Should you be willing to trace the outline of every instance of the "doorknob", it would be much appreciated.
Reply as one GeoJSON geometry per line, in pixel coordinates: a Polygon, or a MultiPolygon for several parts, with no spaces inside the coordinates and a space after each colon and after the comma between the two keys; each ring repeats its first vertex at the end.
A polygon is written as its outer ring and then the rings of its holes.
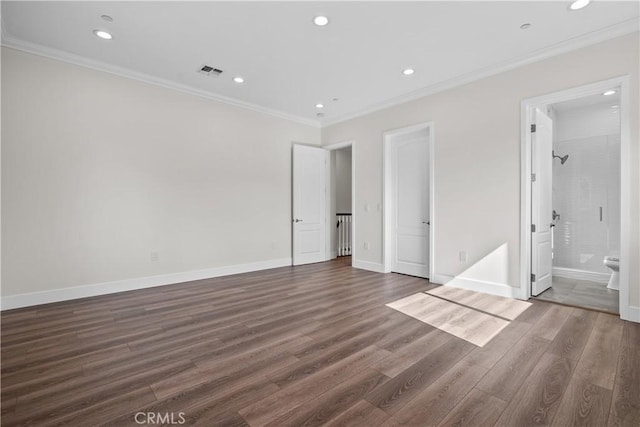
{"type": "Polygon", "coordinates": [[[294,219],[295,224],[296,223],[301,222],[303,221],[300,219],[294,219]]]}
{"type": "Polygon", "coordinates": [[[430,221],[422,221],[422,224],[425,224],[430,225],[430,221]]]}

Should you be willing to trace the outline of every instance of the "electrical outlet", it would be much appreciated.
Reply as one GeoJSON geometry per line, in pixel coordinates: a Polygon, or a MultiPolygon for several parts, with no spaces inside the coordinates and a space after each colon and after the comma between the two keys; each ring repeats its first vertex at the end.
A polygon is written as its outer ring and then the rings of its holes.
{"type": "Polygon", "coordinates": [[[159,253],[156,251],[151,251],[150,256],[150,260],[153,261],[158,261],[159,257],[159,253]]]}
{"type": "Polygon", "coordinates": [[[369,247],[369,242],[364,242],[364,248],[365,250],[369,250],[370,246],[369,247]]]}
{"type": "Polygon", "coordinates": [[[465,251],[461,251],[459,254],[459,258],[460,262],[467,262],[468,257],[467,256],[467,252],[465,251]]]}

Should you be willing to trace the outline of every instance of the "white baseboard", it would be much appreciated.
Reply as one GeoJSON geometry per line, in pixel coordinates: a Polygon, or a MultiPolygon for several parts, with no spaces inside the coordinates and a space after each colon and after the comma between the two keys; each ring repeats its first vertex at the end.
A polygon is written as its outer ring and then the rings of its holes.
{"type": "Polygon", "coordinates": [[[604,273],[594,272],[583,270],[566,268],[558,267],[553,267],[552,272],[554,277],[568,278],[569,279],[591,281],[601,283],[608,283],[611,274],[604,273]]]}
{"type": "Polygon", "coordinates": [[[384,268],[383,264],[379,263],[372,262],[353,259],[352,262],[352,267],[361,269],[380,273],[384,273],[384,268]]]}
{"type": "Polygon", "coordinates": [[[429,281],[434,284],[443,285],[444,285],[453,278],[450,276],[443,275],[441,274],[433,273],[430,278],[429,281]]]}
{"type": "Polygon", "coordinates": [[[503,297],[522,299],[522,294],[521,289],[502,284],[475,280],[463,278],[459,278],[443,275],[438,275],[434,274],[434,278],[437,282],[432,281],[433,283],[437,283],[457,288],[480,292],[503,297]]]}
{"type": "Polygon", "coordinates": [[[621,305],[620,308],[620,315],[621,319],[633,322],[640,323],[640,307],[630,306],[629,305],[625,306],[621,305]]]}
{"type": "Polygon", "coordinates": [[[256,271],[263,270],[291,265],[291,258],[278,259],[263,261],[175,273],[114,281],[38,292],[6,296],[0,298],[0,310],[6,310],[56,302],[101,295],[166,285],[256,271]]]}

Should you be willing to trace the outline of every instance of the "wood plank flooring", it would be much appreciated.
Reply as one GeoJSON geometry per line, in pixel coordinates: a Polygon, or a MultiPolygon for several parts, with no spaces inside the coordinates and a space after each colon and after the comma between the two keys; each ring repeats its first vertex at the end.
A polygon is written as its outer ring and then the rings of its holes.
{"type": "MultiPolygon", "coordinates": [[[[283,268],[2,312],[1,426],[35,425],[114,426],[164,425],[184,420],[184,425],[229,426],[452,426],[506,426],[551,425],[640,426],[640,325],[622,321],[613,315],[535,301],[521,314],[509,315],[509,304],[499,307],[508,324],[482,348],[384,305],[437,287],[425,280],[396,274],[380,274],[354,269],[342,260],[320,264],[283,268]]],[[[486,297],[463,293],[465,305],[489,310],[486,297]]],[[[437,290],[434,295],[451,294],[446,290],[437,290]]]]}
{"type": "Polygon", "coordinates": [[[387,306],[450,334],[463,339],[481,347],[490,341],[516,317],[516,313],[521,313],[529,307],[529,303],[491,295],[453,288],[439,287],[426,292],[419,292],[386,305],[387,306]],[[517,310],[509,310],[505,303],[511,303],[517,310]],[[500,315],[510,316],[505,318],[500,315]]]}

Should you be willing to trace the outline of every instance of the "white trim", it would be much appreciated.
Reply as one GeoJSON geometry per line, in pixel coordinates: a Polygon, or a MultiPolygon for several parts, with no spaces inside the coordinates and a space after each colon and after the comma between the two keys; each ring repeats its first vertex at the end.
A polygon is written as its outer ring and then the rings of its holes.
{"type": "Polygon", "coordinates": [[[238,107],[273,116],[278,118],[303,124],[317,128],[321,128],[319,120],[309,119],[289,114],[251,103],[232,98],[186,85],[114,65],[80,56],[75,54],[25,41],[9,36],[2,36],[2,46],[13,49],[86,68],[95,70],[173,90],[238,107]]]}
{"type": "Polygon", "coordinates": [[[348,141],[344,141],[336,143],[323,146],[323,148],[324,148],[331,151],[345,148],[352,147],[355,141],[353,140],[346,140],[348,141]]]}
{"type": "Polygon", "coordinates": [[[297,116],[198,89],[124,68],[111,65],[57,49],[52,48],[21,40],[6,34],[4,25],[1,25],[2,33],[2,46],[93,69],[187,93],[197,96],[260,112],[284,119],[320,128],[329,126],[424,97],[494,75],[502,73],[525,65],[638,31],[640,20],[638,17],[564,41],[538,50],[533,53],[464,74],[373,105],[355,112],[320,120],[315,120],[297,116]]]}
{"type": "Polygon", "coordinates": [[[331,199],[333,196],[331,182],[335,171],[332,169],[331,155],[330,151],[325,149],[325,198],[324,196],[325,207],[325,261],[328,261],[332,259],[331,234],[333,230],[333,220],[331,206],[331,199]]]}
{"type": "Polygon", "coordinates": [[[452,276],[449,276],[437,273],[433,273],[429,280],[429,282],[433,284],[444,285],[450,280],[451,280],[452,276]]]}
{"type": "Polygon", "coordinates": [[[498,296],[521,299],[521,293],[519,288],[516,288],[503,284],[475,280],[462,278],[458,278],[444,275],[438,275],[438,279],[443,282],[443,285],[455,288],[464,289],[498,296]]]}
{"type": "Polygon", "coordinates": [[[604,284],[605,285],[607,284],[611,275],[606,273],[595,272],[583,270],[566,268],[558,267],[552,267],[552,273],[553,277],[557,277],[578,280],[590,281],[604,284]]]}
{"type": "MultiPolygon", "coordinates": [[[[636,316],[634,320],[629,299],[630,291],[630,266],[632,262],[630,257],[631,251],[630,229],[631,227],[631,173],[632,163],[630,133],[630,89],[629,76],[620,77],[621,98],[620,102],[621,132],[621,232],[621,258],[623,261],[620,266],[620,278],[619,299],[620,315],[622,320],[632,320],[640,323],[640,316],[636,316]]],[[[632,165],[637,168],[637,162],[632,165]]]]}
{"type": "Polygon", "coordinates": [[[435,266],[435,242],[436,230],[435,226],[436,222],[435,209],[435,164],[436,166],[435,157],[435,127],[431,121],[429,125],[430,135],[429,156],[430,160],[429,169],[430,178],[429,197],[429,214],[430,218],[429,233],[430,237],[429,244],[429,277],[434,276],[435,266]]]}
{"type": "Polygon", "coordinates": [[[380,273],[385,273],[383,265],[379,263],[354,259],[352,261],[352,267],[369,271],[380,273]]]}
{"type": "Polygon", "coordinates": [[[640,307],[632,306],[628,306],[627,309],[627,317],[625,320],[631,321],[633,322],[640,323],[640,307]]]}
{"type": "Polygon", "coordinates": [[[498,74],[532,63],[618,37],[638,31],[639,18],[632,19],[561,42],[551,46],[540,49],[530,54],[458,76],[417,90],[400,96],[389,99],[353,113],[349,113],[332,118],[322,119],[321,124],[325,127],[340,123],[378,111],[402,104],[447,90],[494,75],[498,74]]]}
{"type": "Polygon", "coordinates": [[[393,229],[392,222],[392,215],[390,214],[393,210],[392,201],[390,197],[391,191],[391,168],[389,164],[391,152],[390,138],[424,129],[428,130],[429,136],[429,238],[429,266],[428,270],[429,278],[434,277],[435,265],[435,226],[436,222],[435,211],[435,129],[434,122],[427,122],[383,132],[383,227],[382,234],[383,240],[382,245],[383,267],[383,271],[387,273],[391,272],[392,246],[388,243],[392,240],[391,231],[393,229]]]}
{"type": "Polygon", "coordinates": [[[620,316],[622,320],[632,320],[635,315],[629,299],[631,253],[630,229],[631,225],[631,188],[630,175],[631,165],[629,76],[625,75],[541,96],[525,99],[521,103],[521,187],[520,264],[521,268],[520,281],[521,290],[525,299],[531,296],[530,282],[531,238],[530,232],[531,214],[531,137],[529,130],[532,120],[532,111],[536,108],[544,107],[549,104],[570,100],[599,93],[616,86],[620,87],[621,145],[621,213],[620,282],[619,298],[620,316]]]}
{"type": "Polygon", "coordinates": [[[2,297],[0,301],[0,309],[5,310],[63,301],[141,289],[205,279],[282,267],[291,265],[291,258],[278,259],[197,270],[128,279],[45,291],[6,296],[2,297]]]}

